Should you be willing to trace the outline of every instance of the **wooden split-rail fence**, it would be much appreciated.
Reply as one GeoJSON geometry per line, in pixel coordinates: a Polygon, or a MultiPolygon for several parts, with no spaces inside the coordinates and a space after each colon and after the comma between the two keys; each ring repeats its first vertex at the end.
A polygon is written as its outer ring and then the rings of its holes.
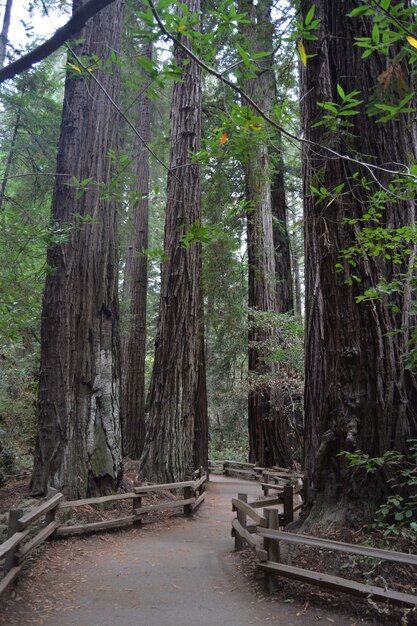
{"type": "Polygon", "coordinates": [[[151,512],[181,508],[186,516],[191,516],[206,498],[205,486],[207,475],[201,468],[195,472],[192,480],[174,483],[134,486],[133,492],[68,501],[63,494],[51,489],[45,502],[25,513],[20,509],[13,509],[9,511],[8,539],[0,545],[0,561],[4,560],[4,574],[0,582],[0,597],[19,575],[28,557],[46,540],[122,528],[140,524],[144,516],[151,512]],[[85,505],[107,505],[122,500],[132,500],[132,513],[124,517],[76,525],[66,525],[56,519],[58,513],[64,510],[66,518],[75,508],[85,505]],[[168,501],[147,505],[142,504],[143,498],[162,491],[183,490],[183,499],[168,501]]]}
{"type": "Polygon", "coordinates": [[[221,461],[217,461],[209,460],[209,469],[210,473],[221,474],[225,476],[236,477],[248,480],[252,480],[260,482],[265,499],[265,506],[271,506],[279,503],[283,503],[283,513],[280,513],[280,520],[285,526],[294,520],[294,513],[300,509],[303,505],[302,501],[303,485],[303,474],[295,472],[289,469],[276,466],[269,468],[261,467],[253,463],[247,463],[227,460],[221,461]]]}
{"type": "Polygon", "coordinates": [[[352,554],[379,560],[385,560],[417,567],[417,555],[386,550],[351,544],[280,530],[280,522],[282,518],[277,508],[268,508],[282,502],[283,493],[249,502],[247,494],[242,493],[232,500],[232,506],[237,515],[232,522],[232,534],[235,538],[235,551],[241,550],[247,545],[253,548],[257,556],[257,569],[265,573],[265,589],[269,594],[278,587],[277,577],[284,577],[319,586],[331,591],[338,591],[407,607],[417,607],[417,596],[362,583],[336,576],[288,565],[280,561],[280,544],[302,545],[341,552],[347,556],[352,554]],[[262,513],[258,512],[261,507],[262,513]]]}

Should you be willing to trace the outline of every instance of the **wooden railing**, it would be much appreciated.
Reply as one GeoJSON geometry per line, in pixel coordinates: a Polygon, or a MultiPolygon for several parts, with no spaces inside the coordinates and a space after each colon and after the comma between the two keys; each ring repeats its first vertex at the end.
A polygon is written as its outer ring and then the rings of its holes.
{"type": "Polygon", "coordinates": [[[78,535],[140,524],[144,516],[151,512],[178,508],[182,508],[186,516],[190,516],[201,505],[205,498],[206,473],[201,469],[194,472],[194,479],[177,483],[157,484],[142,486],[135,486],[132,492],[70,501],[66,501],[64,495],[54,490],[49,490],[47,501],[25,513],[20,509],[13,509],[9,512],[8,539],[0,545],[0,561],[4,559],[4,575],[0,583],[0,597],[9,586],[19,575],[26,559],[37,547],[48,539],[78,535]],[[65,517],[69,517],[75,508],[85,505],[100,505],[117,502],[124,500],[132,500],[132,514],[124,517],[77,525],[64,525],[55,519],[59,511],[65,510],[65,517]],[[142,504],[143,498],[155,493],[168,490],[183,491],[183,499],[147,505],[142,504]]]}
{"type": "Polygon", "coordinates": [[[264,508],[261,515],[256,509],[276,505],[279,498],[268,498],[248,503],[246,494],[240,494],[232,500],[233,511],[237,511],[237,516],[232,522],[232,533],[235,538],[235,550],[239,551],[247,544],[254,549],[258,558],[257,568],[265,573],[265,590],[270,593],[277,587],[277,576],[283,576],[323,587],[329,590],[334,590],[370,598],[377,601],[387,601],[400,606],[417,606],[417,596],[357,582],[339,577],[284,564],[280,562],[279,542],[292,544],[313,546],[322,549],[334,550],[348,555],[355,554],[376,559],[417,566],[417,555],[403,553],[340,542],[279,530],[279,522],[282,517],[276,508],[264,508]],[[246,524],[249,517],[256,525],[246,524]]]}

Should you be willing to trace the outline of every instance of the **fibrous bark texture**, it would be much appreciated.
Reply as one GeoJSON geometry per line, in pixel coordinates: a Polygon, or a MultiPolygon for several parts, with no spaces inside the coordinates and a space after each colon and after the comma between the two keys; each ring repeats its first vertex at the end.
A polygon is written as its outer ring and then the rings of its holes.
{"type": "MultiPolygon", "coordinates": [[[[284,164],[282,155],[278,155],[272,177],[271,194],[273,225],[273,238],[275,253],[276,276],[277,288],[277,305],[279,313],[294,313],[293,283],[291,265],[291,249],[287,223],[288,210],[286,201],[284,171],[284,164]]],[[[278,138],[277,144],[281,147],[281,142],[278,138]]]]}
{"type": "MultiPolygon", "coordinates": [[[[201,129],[201,71],[195,62],[189,61],[183,51],[177,48],[174,53],[176,64],[183,70],[182,81],[174,84],[171,113],[171,140],[170,167],[167,184],[167,198],[164,241],[164,249],[167,259],[162,265],[160,310],[155,351],[155,359],[149,393],[149,424],[140,465],[142,473],[147,479],[160,481],[181,479],[194,468],[194,438],[196,428],[201,430],[201,421],[207,420],[207,410],[205,397],[205,380],[201,370],[203,354],[201,343],[203,339],[201,281],[201,243],[193,242],[186,248],[182,243],[182,237],[200,218],[200,166],[193,162],[193,155],[200,149],[201,129]]],[[[186,4],[190,14],[200,12],[200,0],[188,0],[186,4]]]]}
{"type": "MultiPolygon", "coordinates": [[[[47,260],[51,269],[46,280],[43,305],[41,337],[41,360],[39,390],[39,425],[31,489],[33,493],[44,493],[49,484],[72,497],[81,497],[109,492],[115,488],[121,471],[121,456],[119,395],[118,274],[116,227],[116,206],[107,187],[112,179],[112,161],[108,151],[116,149],[118,116],[107,96],[91,78],[74,71],[67,76],[57,162],[57,175],[52,204],[52,219],[59,229],[67,231],[64,240],[49,248],[47,260]],[[88,180],[83,193],[78,182],[88,180]]],[[[123,1],[117,0],[87,23],[80,35],[82,42],[75,48],[78,56],[97,55],[104,64],[112,52],[119,50],[123,17],[123,1]]],[[[119,90],[118,71],[95,73],[110,97],[117,101],[119,90]]],[[[84,3],[74,0],[74,12],[84,3]]]]}
{"type": "MultiPolygon", "coordinates": [[[[347,272],[336,272],[336,263],[347,264],[340,257],[341,251],[350,247],[361,230],[361,222],[346,224],[345,219],[360,219],[369,211],[371,195],[389,184],[390,177],[377,169],[372,174],[362,165],[328,155],[325,151],[314,145],[305,147],[303,157],[305,208],[306,312],[305,470],[308,502],[315,505],[310,519],[325,512],[328,519],[348,524],[368,518],[385,489],[385,484],[374,480],[370,491],[369,481],[358,482],[345,461],[336,455],[339,451],[360,449],[372,456],[378,456],[390,449],[405,450],[406,440],[417,433],[417,398],[415,377],[403,367],[408,332],[391,336],[386,333],[408,325],[410,295],[407,288],[395,298],[398,312],[383,302],[355,303],[355,297],[384,277],[388,280],[396,273],[407,272],[406,264],[396,265],[383,255],[358,258],[358,265],[353,271],[361,280],[360,285],[346,283],[347,272]],[[333,200],[316,198],[309,187],[333,189],[343,183],[342,193],[333,200]],[[369,181],[366,188],[362,183],[362,177],[369,181]]],[[[336,4],[330,0],[319,0],[315,5],[320,24],[317,41],[306,42],[307,54],[312,55],[302,73],[302,115],[305,138],[323,144],[376,165],[394,164],[393,168],[415,161],[415,129],[409,116],[404,114],[392,121],[378,123],[365,112],[372,97],[383,103],[397,99],[394,83],[383,88],[379,79],[388,70],[401,72],[406,92],[410,87],[406,67],[392,70],[390,59],[376,52],[362,60],[360,47],[355,46],[355,37],[371,37],[372,21],[367,16],[348,18],[348,13],[361,4],[354,0],[345,0],[336,4]],[[358,107],[359,115],[348,117],[352,125],[339,132],[327,132],[324,126],[314,126],[322,117],[323,111],[317,104],[325,101],[338,102],[337,83],[348,93],[357,90],[364,103],[358,107]]],[[[396,227],[415,224],[415,202],[388,196],[381,224],[396,227]]],[[[311,7],[311,0],[301,0],[303,16],[311,7]]]]}
{"type": "MultiPolygon", "coordinates": [[[[138,196],[136,202],[134,238],[129,242],[126,252],[123,297],[127,303],[128,313],[127,326],[122,337],[122,376],[123,454],[138,460],[143,448],[145,433],[145,376],[146,330],[147,280],[147,258],[144,253],[148,246],[149,157],[146,146],[151,140],[151,104],[145,88],[139,99],[139,116],[137,128],[142,139],[137,145],[136,190],[138,196]]],[[[152,59],[152,43],[146,43],[140,53],[148,59],[152,59]]]]}
{"type": "MultiPolygon", "coordinates": [[[[272,216],[271,183],[271,166],[267,140],[258,138],[255,132],[249,141],[244,165],[245,173],[246,197],[250,204],[247,219],[248,240],[249,292],[248,302],[250,310],[264,312],[279,312],[278,300],[274,238],[272,216]]],[[[278,387],[278,365],[266,359],[269,344],[273,341],[272,336],[273,330],[258,322],[256,316],[249,315],[249,375],[254,375],[248,399],[249,459],[266,467],[276,464],[285,467],[291,465],[291,454],[287,433],[287,426],[283,417],[283,400],[278,387]]],[[[240,0],[239,11],[248,13],[248,23],[240,27],[245,46],[253,53],[271,51],[271,57],[262,60],[264,66],[255,77],[245,79],[243,85],[246,94],[258,104],[265,112],[269,112],[275,91],[275,77],[271,70],[272,46],[271,1],[261,0],[255,5],[252,0],[240,0]]]]}

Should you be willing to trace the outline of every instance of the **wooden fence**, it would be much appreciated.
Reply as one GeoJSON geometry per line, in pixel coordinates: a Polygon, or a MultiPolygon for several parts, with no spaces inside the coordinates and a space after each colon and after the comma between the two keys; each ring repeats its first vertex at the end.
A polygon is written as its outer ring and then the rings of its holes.
{"type": "Polygon", "coordinates": [[[194,472],[194,479],[177,483],[157,484],[142,486],[135,486],[132,492],[71,501],[66,501],[63,494],[51,489],[48,493],[48,499],[42,504],[32,509],[26,514],[20,509],[13,509],[9,512],[8,539],[0,545],[0,561],[4,559],[4,575],[0,582],[0,597],[20,573],[28,556],[40,545],[48,539],[60,538],[112,529],[117,529],[139,524],[149,512],[181,508],[186,516],[191,516],[206,498],[205,486],[207,474],[201,469],[194,472]],[[68,514],[75,508],[85,505],[99,505],[117,502],[123,500],[132,500],[132,511],[131,515],[115,519],[76,525],[65,525],[56,520],[57,512],[64,510],[68,514]],[[183,499],[158,503],[144,506],[142,502],[143,498],[152,494],[168,490],[183,491],[183,499]]]}
{"type": "Polygon", "coordinates": [[[347,555],[355,554],[370,558],[417,566],[417,555],[403,553],[340,542],[279,530],[280,515],[277,509],[264,508],[262,514],[258,512],[258,508],[274,506],[281,498],[268,498],[248,503],[246,494],[238,494],[237,498],[232,499],[233,510],[237,512],[237,516],[232,522],[232,533],[235,538],[235,551],[241,550],[247,544],[255,550],[258,559],[257,568],[265,573],[265,590],[270,593],[277,587],[277,577],[282,576],[326,588],[372,599],[378,601],[385,601],[402,606],[417,606],[417,596],[357,582],[339,577],[284,564],[280,562],[280,542],[299,545],[306,545],[341,552],[347,555]],[[247,524],[248,518],[255,524],[247,524]]]}

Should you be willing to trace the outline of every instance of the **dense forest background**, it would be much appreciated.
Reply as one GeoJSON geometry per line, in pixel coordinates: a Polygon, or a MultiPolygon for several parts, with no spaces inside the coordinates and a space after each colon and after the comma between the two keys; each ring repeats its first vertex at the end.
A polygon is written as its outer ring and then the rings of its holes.
{"type": "MultiPolygon", "coordinates": [[[[370,517],[387,498],[401,497],[386,513],[414,533],[416,507],[415,476],[403,474],[413,465],[417,433],[415,199],[416,180],[415,65],[417,58],[416,8],[413,2],[341,0],[183,2],[116,0],[95,14],[54,53],[7,79],[1,75],[0,218],[0,481],[27,471],[34,495],[43,493],[49,484],[77,497],[116,489],[126,456],[137,460],[140,477],[162,481],[181,478],[210,457],[250,460],[265,466],[302,467],[306,473],[306,500],[311,522],[327,517],[350,524],[370,517]]],[[[0,66],[7,66],[38,46],[37,20],[65,23],[91,2],[32,1],[25,11],[9,0],[3,3],[0,66]],[[21,19],[26,35],[16,42],[12,26],[21,19]]]]}

